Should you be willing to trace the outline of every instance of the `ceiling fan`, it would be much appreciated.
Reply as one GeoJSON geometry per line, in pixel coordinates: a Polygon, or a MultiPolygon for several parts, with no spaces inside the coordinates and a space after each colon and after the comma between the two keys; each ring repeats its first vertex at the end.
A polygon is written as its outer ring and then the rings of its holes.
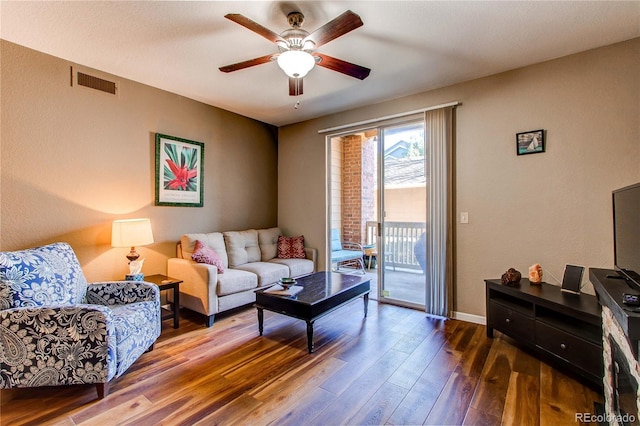
{"type": "Polygon", "coordinates": [[[237,23],[271,41],[278,47],[280,52],[221,67],[220,71],[227,73],[243,69],[276,60],[279,66],[289,76],[289,96],[303,95],[303,78],[316,64],[323,67],[363,80],[370,74],[371,69],[316,52],[315,49],[363,25],[361,18],[352,11],[348,10],[311,33],[301,28],[305,16],[299,12],[292,12],[287,15],[288,21],[291,27],[280,34],[274,32],[240,14],[228,14],[224,17],[237,23]]]}

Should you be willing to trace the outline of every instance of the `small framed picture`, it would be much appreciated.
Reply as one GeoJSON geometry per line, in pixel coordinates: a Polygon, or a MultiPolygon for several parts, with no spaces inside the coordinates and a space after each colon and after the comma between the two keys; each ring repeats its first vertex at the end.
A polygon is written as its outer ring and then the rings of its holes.
{"type": "Polygon", "coordinates": [[[156,167],[155,190],[155,206],[176,206],[203,207],[203,173],[204,147],[203,143],[167,135],[156,134],[156,167]]]}
{"type": "Polygon", "coordinates": [[[524,132],[516,134],[516,143],[517,155],[522,155],[538,153],[545,152],[544,130],[540,129],[542,130],[537,130],[524,132]]]}

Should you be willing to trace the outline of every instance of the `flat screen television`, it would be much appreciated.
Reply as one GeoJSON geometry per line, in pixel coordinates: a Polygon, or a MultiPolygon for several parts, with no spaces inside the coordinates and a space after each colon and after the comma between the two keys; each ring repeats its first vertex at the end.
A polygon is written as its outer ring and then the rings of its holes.
{"type": "Polygon", "coordinates": [[[613,210],[614,236],[614,261],[616,270],[636,287],[640,290],[640,183],[616,190],[612,192],[613,210]]]}

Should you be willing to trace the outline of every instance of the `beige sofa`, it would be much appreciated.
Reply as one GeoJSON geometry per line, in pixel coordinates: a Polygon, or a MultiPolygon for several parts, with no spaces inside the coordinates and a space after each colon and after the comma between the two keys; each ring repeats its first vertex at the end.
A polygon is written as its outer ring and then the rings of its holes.
{"type": "Polygon", "coordinates": [[[277,257],[278,236],[283,235],[278,227],[267,229],[189,234],[183,235],[177,246],[177,257],[168,260],[167,275],[184,281],[180,286],[180,306],[200,313],[206,316],[206,324],[209,328],[213,323],[215,314],[234,308],[255,302],[255,290],[272,285],[284,277],[299,277],[313,273],[316,268],[317,250],[305,247],[306,259],[282,259],[277,257]],[[219,274],[216,266],[192,261],[192,256],[195,245],[198,240],[210,247],[218,254],[224,265],[224,272],[219,274]]]}

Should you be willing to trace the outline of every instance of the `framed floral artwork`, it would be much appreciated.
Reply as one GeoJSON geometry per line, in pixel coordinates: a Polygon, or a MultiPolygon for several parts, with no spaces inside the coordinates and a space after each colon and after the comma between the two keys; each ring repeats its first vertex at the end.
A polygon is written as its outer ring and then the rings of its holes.
{"type": "Polygon", "coordinates": [[[156,155],[155,206],[178,206],[203,207],[203,171],[204,147],[203,143],[156,133],[156,155]]]}

